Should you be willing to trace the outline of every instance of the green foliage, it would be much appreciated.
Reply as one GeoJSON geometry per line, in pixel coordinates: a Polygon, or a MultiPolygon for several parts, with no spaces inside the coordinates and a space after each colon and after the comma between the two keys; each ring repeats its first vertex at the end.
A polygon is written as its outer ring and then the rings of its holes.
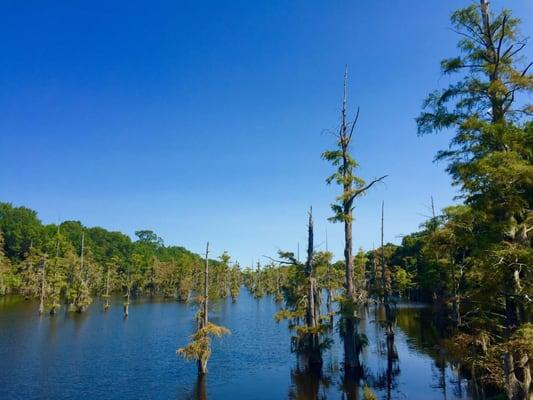
{"type": "Polygon", "coordinates": [[[11,263],[8,257],[6,257],[4,249],[4,241],[3,234],[0,230],[0,295],[6,294],[15,287],[18,286],[14,273],[12,269],[11,263]]]}
{"type": "MultiPolygon", "coordinates": [[[[248,289],[255,298],[260,298],[266,295],[273,295],[275,299],[279,303],[283,298],[283,289],[290,278],[289,275],[289,268],[284,266],[282,267],[277,267],[273,264],[268,264],[261,268],[260,264],[258,262],[255,270],[248,268],[245,269],[242,274],[242,282],[248,289]]],[[[287,257],[294,258],[293,253],[288,253],[287,257]]]]}
{"type": "MultiPolygon", "coordinates": [[[[111,232],[99,227],[87,228],[78,221],[66,221],[58,225],[44,225],[37,217],[37,213],[24,207],[15,207],[7,203],[0,203],[0,294],[18,293],[28,297],[38,297],[41,290],[42,271],[41,267],[43,258],[47,257],[45,296],[45,308],[53,314],[65,303],[71,310],[82,312],[89,306],[94,296],[106,296],[107,284],[109,275],[109,293],[118,292],[139,296],[147,294],[158,295],[186,302],[195,290],[200,287],[200,275],[196,270],[203,262],[200,257],[179,246],[165,246],[162,240],[152,231],[144,230],[135,232],[139,240],[133,241],[121,232],[111,232]],[[82,234],[84,238],[84,259],[82,268],[80,259],[82,234]]],[[[213,299],[224,297],[229,293],[236,299],[242,282],[242,274],[238,266],[229,267],[230,259],[226,252],[219,261],[211,260],[212,272],[210,279],[213,299]]]]}
{"type": "Polygon", "coordinates": [[[396,286],[395,287],[396,291],[398,292],[400,296],[403,296],[406,291],[414,285],[412,279],[413,275],[411,274],[405,269],[401,267],[397,267],[395,270],[395,274],[394,281],[396,286]]]}
{"type": "Polygon", "coordinates": [[[452,16],[452,25],[462,35],[458,43],[460,55],[442,61],[443,72],[457,77],[456,81],[444,89],[430,93],[424,104],[424,110],[417,120],[419,133],[424,134],[450,128],[454,133],[449,148],[438,153],[436,159],[448,162],[447,170],[460,191],[466,205],[445,209],[443,215],[434,218],[417,237],[419,252],[416,258],[416,284],[429,287],[433,284],[432,295],[447,307],[451,303],[453,319],[459,329],[453,348],[459,345],[472,369],[486,382],[505,388],[509,398],[519,398],[521,393],[531,393],[532,389],[525,372],[531,367],[517,360],[529,359],[531,336],[529,322],[532,314],[533,260],[532,242],[533,218],[531,203],[533,196],[533,124],[530,119],[532,107],[526,101],[533,87],[533,76],[529,70],[532,64],[521,55],[528,41],[519,34],[519,21],[507,10],[489,14],[487,2],[457,10],[452,16]]]}
{"type": "Polygon", "coordinates": [[[192,335],[190,343],[184,347],[177,350],[176,352],[188,360],[202,360],[206,361],[209,359],[211,352],[211,337],[220,337],[224,335],[230,334],[230,331],[226,328],[209,322],[206,326],[199,329],[192,335]]]}
{"type": "Polygon", "coordinates": [[[14,207],[8,203],[0,203],[0,230],[3,234],[4,238],[4,247],[5,255],[13,261],[19,262],[24,259],[32,247],[39,248],[42,244],[45,232],[42,225],[38,219],[36,212],[24,207],[14,207]]]}

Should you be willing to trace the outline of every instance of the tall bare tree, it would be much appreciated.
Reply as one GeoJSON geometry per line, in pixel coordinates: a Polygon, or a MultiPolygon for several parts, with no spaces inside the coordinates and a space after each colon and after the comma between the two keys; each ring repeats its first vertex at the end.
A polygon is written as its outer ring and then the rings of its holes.
{"type": "Polygon", "coordinates": [[[199,299],[199,308],[196,315],[197,323],[197,330],[191,337],[191,342],[184,347],[177,350],[177,353],[189,360],[196,360],[198,367],[198,374],[201,376],[207,374],[207,363],[211,354],[211,336],[219,337],[231,333],[228,329],[224,327],[216,325],[210,322],[208,316],[209,294],[209,242],[207,242],[206,247],[204,269],[203,273],[204,277],[202,288],[203,292],[199,299]]]}
{"type": "Polygon", "coordinates": [[[351,147],[354,130],[360,113],[358,108],[353,122],[348,122],[347,115],[347,68],[344,77],[343,95],[341,117],[341,124],[339,130],[335,135],[337,146],[334,150],[325,151],[321,157],[329,162],[338,169],[325,181],[330,185],[333,181],[342,187],[342,192],[337,198],[337,202],[331,205],[334,215],[329,221],[344,223],[344,248],[345,270],[345,297],[341,306],[341,310],[344,338],[344,363],[346,369],[351,369],[359,366],[359,355],[361,348],[358,338],[357,327],[358,320],[357,313],[358,304],[354,287],[353,237],[352,232],[354,202],[376,183],[382,181],[387,175],[372,180],[368,185],[362,178],[356,176],[354,172],[358,165],[356,161],[351,154],[351,147]]]}

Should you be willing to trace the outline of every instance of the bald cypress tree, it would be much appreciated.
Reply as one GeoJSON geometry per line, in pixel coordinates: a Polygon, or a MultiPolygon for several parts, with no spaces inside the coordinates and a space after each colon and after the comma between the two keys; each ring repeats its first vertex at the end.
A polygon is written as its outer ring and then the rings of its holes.
{"type": "MultiPolygon", "coordinates": [[[[469,321],[486,319],[485,315],[493,315],[492,320],[486,324],[484,335],[488,335],[494,343],[510,341],[529,329],[525,324],[532,316],[533,256],[531,245],[533,226],[533,213],[531,205],[533,198],[533,124],[530,119],[533,108],[527,101],[533,87],[533,77],[530,71],[533,64],[523,56],[528,41],[519,34],[519,22],[508,9],[495,13],[491,12],[488,0],[482,0],[452,14],[451,22],[460,36],[458,44],[460,55],[441,61],[444,74],[458,77],[455,81],[444,89],[435,91],[428,96],[424,104],[424,110],[417,120],[419,135],[448,129],[455,132],[449,148],[438,153],[436,159],[447,161],[454,184],[460,187],[465,202],[472,208],[476,223],[476,247],[470,250],[479,289],[472,293],[472,298],[480,305],[469,321]]],[[[509,347],[502,356],[503,384],[510,399],[530,399],[533,391],[531,380],[531,361],[524,362],[524,353],[509,347]]],[[[479,323],[476,331],[470,333],[479,334],[479,323]]]]}
{"type": "Polygon", "coordinates": [[[345,244],[344,248],[345,274],[345,294],[341,303],[341,320],[344,345],[344,364],[346,369],[352,369],[359,366],[359,355],[361,348],[361,344],[357,330],[358,319],[357,310],[360,304],[359,298],[360,293],[356,293],[354,281],[353,241],[352,232],[354,202],[376,183],[382,181],[386,176],[375,179],[368,184],[361,178],[355,175],[355,170],[358,165],[351,152],[352,138],[359,114],[359,108],[352,123],[348,122],[347,115],[347,72],[344,74],[344,88],[342,104],[341,123],[339,130],[335,135],[337,141],[335,149],[326,151],[322,154],[323,159],[328,161],[338,169],[325,181],[329,184],[336,183],[343,189],[336,202],[331,206],[335,215],[329,219],[333,222],[340,222],[344,224],[344,238],[345,244]]]}
{"type": "Polygon", "coordinates": [[[321,315],[321,295],[323,287],[317,274],[317,261],[321,261],[322,255],[315,254],[314,241],[314,223],[311,207],[308,216],[307,256],[305,263],[300,263],[292,252],[279,252],[280,260],[274,260],[281,264],[285,264],[288,271],[288,278],[283,288],[285,307],[276,314],[276,321],[289,320],[289,327],[297,333],[291,338],[291,350],[298,355],[303,362],[307,371],[320,371],[323,363],[322,351],[331,345],[331,340],[327,335],[329,325],[325,316],[321,315]]]}
{"type": "Polygon", "coordinates": [[[219,337],[231,333],[228,329],[224,327],[216,325],[209,321],[209,242],[207,242],[203,275],[203,285],[198,290],[197,300],[199,307],[196,315],[197,325],[197,330],[191,337],[190,343],[183,347],[177,350],[177,353],[186,359],[197,361],[199,375],[205,375],[207,372],[207,364],[211,354],[211,337],[219,337]]]}

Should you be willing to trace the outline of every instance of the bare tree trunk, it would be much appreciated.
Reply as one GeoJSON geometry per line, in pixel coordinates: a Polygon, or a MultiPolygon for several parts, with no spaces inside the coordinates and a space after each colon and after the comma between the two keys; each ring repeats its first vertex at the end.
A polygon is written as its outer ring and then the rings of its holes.
{"type": "Polygon", "coordinates": [[[44,306],[46,282],[46,260],[43,256],[42,265],[41,288],[40,294],[39,313],[41,316],[44,312],[44,306]]]}
{"type": "Polygon", "coordinates": [[[129,315],[130,294],[131,290],[131,273],[128,266],[128,275],[126,289],[124,306],[123,307],[124,314],[124,318],[127,318],[129,315]]]}
{"type": "Polygon", "coordinates": [[[84,234],[82,231],[81,245],[80,262],[80,273],[82,279],[83,277],[83,271],[84,253],[84,234]]]}
{"type": "MultiPolygon", "coordinates": [[[[60,235],[60,222],[58,219],[58,224],[56,238],[56,249],[54,262],[54,266],[55,274],[59,273],[58,272],[58,264],[60,248],[60,241],[59,243],[60,235]]],[[[53,301],[49,312],[51,316],[52,315],[55,315],[56,311],[56,306],[55,301],[53,301]]],[[[56,290],[58,289],[53,289],[56,290]]]]}
{"type": "MultiPolygon", "coordinates": [[[[353,247],[352,230],[352,202],[350,198],[352,190],[352,182],[348,180],[344,182],[343,193],[346,197],[343,202],[343,213],[345,217],[344,226],[344,233],[345,245],[344,249],[345,267],[345,278],[346,294],[348,299],[355,303],[354,295],[353,268],[353,256],[352,251],[353,247]]],[[[345,317],[344,358],[345,368],[350,369],[359,366],[359,362],[355,344],[356,326],[356,321],[353,315],[345,317]]],[[[350,163],[348,157],[348,150],[349,141],[347,137],[348,126],[346,113],[347,91],[347,71],[345,71],[343,93],[341,136],[341,144],[343,156],[343,170],[346,175],[350,169],[350,163]]]]}
{"type": "Polygon", "coordinates": [[[106,280],[105,302],[104,305],[104,311],[106,311],[110,308],[109,293],[109,288],[110,272],[110,268],[108,265],[106,280]]]}
{"type": "Polygon", "coordinates": [[[460,304],[459,299],[458,288],[458,284],[456,274],[456,264],[452,257],[451,257],[452,277],[452,288],[453,292],[452,309],[452,317],[454,321],[457,326],[461,325],[460,304]]]}
{"type": "Polygon", "coordinates": [[[333,297],[331,281],[331,263],[329,259],[329,254],[328,239],[327,228],[325,232],[326,248],[326,254],[328,255],[327,262],[327,271],[326,273],[327,277],[326,282],[327,280],[327,296],[326,300],[327,312],[330,317],[330,325],[333,326],[333,297]]]}
{"type": "Polygon", "coordinates": [[[382,203],[381,228],[381,253],[382,275],[382,279],[383,301],[385,309],[386,321],[386,338],[389,357],[395,354],[394,347],[394,317],[390,302],[390,296],[389,285],[387,284],[386,273],[386,269],[384,247],[384,200],[382,203]]]}
{"type": "MultiPolygon", "coordinates": [[[[79,273],[80,285],[82,288],[85,286],[84,269],[84,232],[82,232],[81,240],[80,263],[80,269],[79,273]]],[[[75,308],[76,306],[76,312],[80,313],[84,312],[84,306],[79,304],[82,299],[80,296],[84,296],[84,292],[83,294],[82,291],[83,289],[80,288],[77,294],[77,298],[75,308]]]]}
{"type": "Polygon", "coordinates": [[[344,77],[342,108],[342,120],[339,134],[337,134],[339,150],[334,152],[333,161],[334,165],[338,165],[337,173],[341,175],[342,179],[336,179],[342,183],[343,192],[340,198],[340,208],[336,209],[336,219],[344,222],[344,234],[345,244],[344,251],[346,280],[345,284],[346,294],[345,298],[346,302],[342,320],[343,325],[344,355],[344,365],[347,370],[359,366],[359,355],[361,348],[357,333],[357,299],[355,298],[354,277],[352,229],[353,217],[353,204],[355,199],[376,183],[382,181],[386,176],[374,180],[363,187],[353,174],[355,162],[350,155],[350,144],[352,136],[359,114],[359,109],[350,129],[348,127],[346,107],[347,99],[347,68],[344,77]],[[354,182],[358,187],[353,188],[354,182]]]}
{"type": "Polygon", "coordinates": [[[204,326],[207,326],[208,322],[208,308],[209,278],[208,280],[209,272],[209,260],[208,256],[209,252],[209,242],[207,242],[206,247],[205,266],[204,289],[204,302],[203,306],[204,310],[203,314],[204,326]]]}
{"type": "MultiPolygon", "coordinates": [[[[207,242],[206,247],[205,259],[204,280],[204,295],[202,301],[202,313],[201,317],[199,321],[199,328],[202,329],[208,325],[208,307],[209,285],[209,242],[207,242]]],[[[207,357],[200,357],[198,360],[198,371],[199,375],[203,375],[207,373],[207,357]]]]}
{"type": "MultiPolygon", "coordinates": [[[[312,213],[312,209],[311,207],[309,212],[308,233],[308,237],[307,258],[305,272],[308,282],[308,298],[306,316],[306,324],[308,328],[314,329],[318,328],[319,304],[318,291],[316,285],[316,280],[314,276],[313,264],[314,244],[314,231],[312,213]]],[[[320,369],[322,365],[322,358],[319,343],[318,333],[313,332],[305,339],[309,341],[308,367],[312,369],[320,369]]]]}

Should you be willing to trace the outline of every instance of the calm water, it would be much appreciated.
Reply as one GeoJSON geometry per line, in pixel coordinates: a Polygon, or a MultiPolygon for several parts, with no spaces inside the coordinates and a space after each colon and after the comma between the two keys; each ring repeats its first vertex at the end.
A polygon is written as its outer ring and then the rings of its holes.
{"type": "Polygon", "coordinates": [[[365,314],[360,328],[366,332],[370,342],[364,353],[365,377],[360,380],[344,379],[340,365],[342,358],[341,344],[337,333],[332,334],[336,344],[324,355],[323,376],[311,376],[301,372],[290,349],[290,334],[285,323],[276,324],[273,317],[279,306],[269,296],[257,301],[242,289],[239,300],[233,304],[229,300],[213,307],[210,319],[231,329],[233,334],[215,342],[207,377],[198,382],[195,363],[186,362],[176,356],[175,349],[184,345],[193,329],[194,307],[174,302],[138,301],[131,304],[129,318],[124,321],[119,298],[107,313],[102,311],[101,303],[94,303],[86,314],[78,315],[61,312],[54,317],[38,317],[36,303],[13,297],[0,298],[0,399],[288,399],[362,399],[360,393],[365,382],[383,399],[469,399],[469,383],[459,377],[437,348],[438,337],[427,308],[414,305],[399,306],[396,345],[398,361],[387,363],[384,335],[377,321],[378,311],[371,307],[365,314]]]}

